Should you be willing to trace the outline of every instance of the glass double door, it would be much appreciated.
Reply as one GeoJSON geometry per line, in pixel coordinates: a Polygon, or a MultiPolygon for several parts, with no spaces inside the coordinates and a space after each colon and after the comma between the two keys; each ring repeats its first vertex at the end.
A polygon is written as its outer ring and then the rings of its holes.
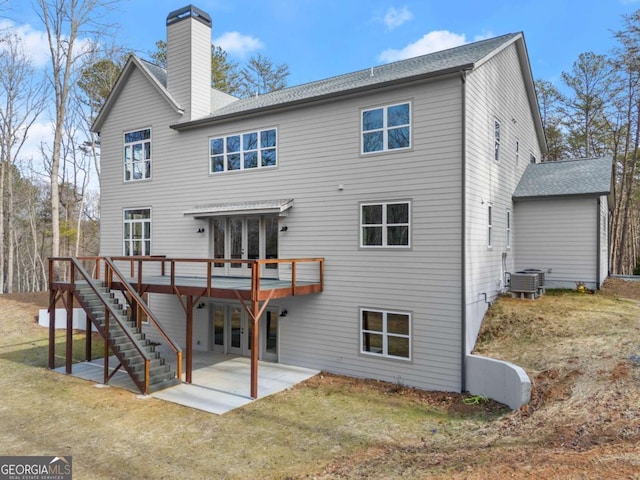
{"type": "MultiPolygon", "coordinates": [[[[211,220],[211,227],[212,237],[211,241],[213,258],[222,258],[234,260],[278,259],[278,216],[249,216],[247,217],[219,217],[211,220]]],[[[236,275],[250,275],[250,264],[241,262],[233,263],[223,262],[214,265],[217,274],[236,275]]],[[[277,276],[277,264],[266,264],[260,275],[277,276]]]]}
{"type": "MultiPolygon", "coordinates": [[[[239,305],[211,304],[212,322],[212,350],[236,355],[249,356],[253,347],[252,342],[252,322],[246,311],[239,305]]],[[[260,336],[259,359],[277,362],[278,311],[267,309],[263,314],[259,322],[260,336]]]]}

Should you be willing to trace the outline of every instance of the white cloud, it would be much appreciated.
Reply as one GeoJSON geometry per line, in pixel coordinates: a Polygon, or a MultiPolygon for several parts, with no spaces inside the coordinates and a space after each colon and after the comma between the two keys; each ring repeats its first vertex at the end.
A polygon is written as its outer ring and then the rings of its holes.
{"type": "Polygon", "coordinates": [[[226,32],[221,36],[213,40],[213,44],[220,47],[227,53],[241,57],[243,57],[252,52],[264,48],[264,44],[258,39],[254,37],[246,35],[243,35],[236,31],[232,32],[226,32]]]}
{"type": "Polygon", "coordinates": [[[464,34],[458,34],[443,30],[438,31],[433,31],[426,34],[420,39],[415,42],[410,44],[399,50],[393,49],[389,49],[385,50],[379,55],[378,59],[383,62],[391,62],[406,59],[458,46],[467,43],[466,38],[464,34]]]}
{"type": "Polygon", "coordinates": [[[389,8],[389,9],[385,15],[383,20],[388,30],[392,30],[400,26],[413,18],[413,15],[405,5],[402,9],[397,9],[393,7],[389,8]]]}
{"type": "Polygon", "coordinates": [[[45,152],[51,146],[53,135],[53,123],[37,122],[30,127],[26,141],[19,153],[19,160],[27,161],[34,159],[38,164],[38,159],[42,158],[41,145],[45,143],[45,152]]]}
{"type": "Polygon", "coordinates": [[[50,63],[50,56],[48,43],[45,31],[40,31],[33,29],[29,24],[17,25],[9,20],[3,19],[0,22],[0,33],[12,32],[22,39],[25,53],[30,59],[34,68],[40,68],[50,63]]]}

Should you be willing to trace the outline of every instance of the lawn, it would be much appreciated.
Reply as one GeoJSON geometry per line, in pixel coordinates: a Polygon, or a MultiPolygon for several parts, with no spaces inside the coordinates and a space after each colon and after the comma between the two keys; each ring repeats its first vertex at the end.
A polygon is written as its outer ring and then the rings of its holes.
{"type": "MultiPolygon", "coordinates": [[[[81,479],[278,479],[525,478],[640,478],[640,366],[635,355],[640,355],[640,293],[614,284],[610,289],[590,295],[559,291],[536,300],[499,299],[488,315],[477,352],[523,365],[534,381],[532,403],[513,413],[493,401],[468,404],[469,394],[425,392],[390,384],[322,374],[293,388],[220,416],[213,415],[115,388],[99,388],[95,384],[46,370],[49,332],[33,322],[38,308],[46,303],[46,296],[26,295],[0,296],[0,455],[73,455],[74,478],[81,479]]],[[[63,351],[64,332],[58,332],[59,353],[63,351]]],[[[81,349],[83,335],[78,334],[77,346],[81,349]]]]}

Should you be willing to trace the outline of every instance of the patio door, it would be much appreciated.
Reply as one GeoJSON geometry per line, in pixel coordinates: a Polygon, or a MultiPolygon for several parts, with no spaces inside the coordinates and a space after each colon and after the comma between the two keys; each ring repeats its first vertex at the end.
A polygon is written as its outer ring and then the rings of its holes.
{"type": "MultiPolygon", "coordinates": [[[[246,356],[250,356],[252,345],[252,323],[248,314],[240,305],[224,304],[210,304],[210,320],[211,350],[220,352],[246,356]]],[[[261,360],[277,362],[278,358],[278,310],[267,308],[260,320],[260,349],[259,356],[261,360]]]]}
{"type": "Polygon", "coordinates": [[[228,331],[228,353],[246,356],[250,355],[251,350],[252,332],[252,323],[243,308],[239,306],[229,306],[228,331]]]}
{"type": "MultiPolygon", "coordinates": [[[[211,240],[212,258],[221,258],[237,260],[274,259],[278,258],[278,218],[274,216],[237,216],[235,217],[216,217],[211,220],[210,231],[212,236],[211,240]]],[[[249,276],[251,272],[251,265],[242,263],[219,263],[214,265],[214,273],[221,275],[232,275],[249,276]]],[[[277,277],[277,264],[264,266],[260,276],[277,277]]]]}

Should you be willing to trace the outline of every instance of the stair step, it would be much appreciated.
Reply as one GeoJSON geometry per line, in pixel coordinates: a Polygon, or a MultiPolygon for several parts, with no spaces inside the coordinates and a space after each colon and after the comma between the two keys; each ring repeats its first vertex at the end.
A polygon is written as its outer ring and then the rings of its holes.
{"type": "MultiPolygon", "coordinates": [[[[135,373],[144,372],[145,365],[146,364],[142,361],[133,364],[129,364],[129,368],[135,373]]],[[[152,370],[165,365],[165,358],[157,358],[150,361],[150,370],[152,370]]]]}
{"type": "Polygon", "coordinates": [[[167,388],[180,384],[181,382],[180,380],[174,377],[175,378],[165,380],[165,381],[160,382],[152,384],[149,385],[149,393],[151,393],[167,388]]]}

